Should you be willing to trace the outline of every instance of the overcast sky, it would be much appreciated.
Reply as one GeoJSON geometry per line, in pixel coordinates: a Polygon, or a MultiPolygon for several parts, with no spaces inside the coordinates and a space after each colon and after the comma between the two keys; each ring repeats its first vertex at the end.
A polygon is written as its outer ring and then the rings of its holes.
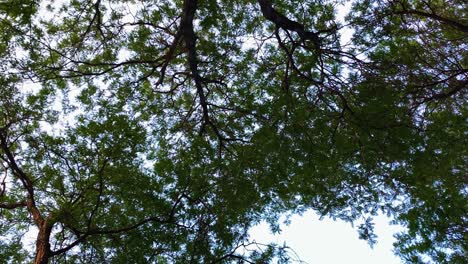
{"type": "Polygon", "coordinates": [[[393,234],[402,228],[401,227],[389,225],[387,217],[381,216],[375,218],[376,223],[375,230],[378,237],[378,242],[372,250],[366,241],[358,239],[358,235],[357,230],[348,223],[341,221],[334,221],[328,218],[320,221],[318,216],[310,210],[302,216],[295,216],[291,218],[292,222],[289,226],[282,225],[282,234],[273,236],[270,232],[267,224],[262,224],[256,227],[251,230],[251,238],[261,243],[274,242],[283,245],[284,242],[295,251],[302,261],[312,264],[398,264],[402,263],[392,252],[393,247],[392,245],[395,240],[393,234]]]}

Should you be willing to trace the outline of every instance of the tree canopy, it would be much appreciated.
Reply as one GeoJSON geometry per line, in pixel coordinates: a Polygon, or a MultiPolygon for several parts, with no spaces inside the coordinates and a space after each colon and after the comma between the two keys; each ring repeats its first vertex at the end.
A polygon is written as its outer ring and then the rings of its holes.
{"type": "Polygon", "coordinates": [[[383,212],[406,229],[398,235],[395,251],[407,263],[466,263],[468,245],[466,107],[468,76],[468,4],[461,0],[357,0],[347,3],[341,0],[244,0],[216,1],[178,0],[174,1],[132,0],[1,0],[0,5],[0,161],[0,263],[261,263],[290,261],[287,248],[277,245],[255,245],[248,234],[249,228],[265,219],[276,231],[281,213],[297,214],[308,210],[357,224],[360,238],[376,243],[371,217],[383,212]],[[38,232],[33,248],[24,245],[21,238],[32,228],[38,232]]]}

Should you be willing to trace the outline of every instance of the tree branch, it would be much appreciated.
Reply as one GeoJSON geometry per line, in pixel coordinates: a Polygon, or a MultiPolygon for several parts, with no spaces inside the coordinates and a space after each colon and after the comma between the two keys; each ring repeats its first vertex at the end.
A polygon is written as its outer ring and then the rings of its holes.
{"type": "Polygon", "coordinates": [[[13,209],[21,207],[26,207],[27,205],[26,201],[20,201],[22,202],[12,203],[0,203],[0,208],[3,209],[13,209]]]}
{"type": "Polygon", "coordinates": [[[311,31],[307,31],[304,26],[304,25],[296,21],[291,20],[273,8],[271,0],[258,0],[263,16],[268,20],[272,22],[277,26],[281,28],[286,30],[290,30],[296,32],[300,36],[302,40],[309,40],[313,42],[316,49],[320,49],[320,39],[317,33],[311,31]]]}
{"type": "Polygon", "coordinates": [[[196,51],[196,36],[194,32],[193,25],[193,21],[194,17],[197,7],[197,0],[184,0],[184,8],[183,15],[181,21],[181,28],[187,50],[188,50],[188,57],[189,67],[192,74],[200,101],[201,106],[203,111],[203,119],[205,124],[210,123],[208,110],[206,98],[203,88],[202,84],[202,80],[199,73],[198,66],[197,56],[196,51]]]}
{"type": "Polygon", "coordinates": [[[7,140],[4,134],[0,132],[0,146],[2,150],[3,150],[7,157],[7,161],[9,166],[12,170],[14,175],[21,181],[24,187],[28,194],[28,198],[26,204],[29,211],[32,215],[35,222],[39,227],[44,223],[44,219],[37,207],[35,202],[34,193],[34,189],[32,181],[28,175],[19,167],[15,159],[14,155],[11,151],[8,145],[7,140]]]}
{"type": "Polygon", "coordinates": [[[453,20],[438,15],[434,13],[427,13],[422,11],[416,10],[410,9],[412,10],[408,10],[404,9],[406,10],[395,11],[391,12],[394,14],[405,15],[415,15],[433,19],[443,23],[451,26],[463,32],[468,33],[468,26],[453,20]]]}

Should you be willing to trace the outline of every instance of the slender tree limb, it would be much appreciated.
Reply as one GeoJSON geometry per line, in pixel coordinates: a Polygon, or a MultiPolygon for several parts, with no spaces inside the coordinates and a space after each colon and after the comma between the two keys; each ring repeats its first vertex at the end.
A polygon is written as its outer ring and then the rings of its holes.
{"type": "Polygon", "coordinates": [[[54,256],[62,254],[83,242],[90,236],[95,235],[103,235],[116,234],[130,231],[138,228],[146,224],[151,222],[155,222],[163,224],[168,224],[172,222],[175,214],[175,208],[182,198],[178,198],[174,206],[171,211],[171,215],[167,219],[163,219],[159,217],[155,216],[144,219],[132,225],[120,228],[114,229],[90,229],[85,232],[80,231],[74,228],[70,229],[76,234],[82,234],[73,242],[67,246],[57,250],[50,252],[51,256],[54,256]]]}
{"type": "Polygon", "coordinates": [[[468,25],[463,24],[454,20],[444,17],[434,13],[427,13],[422,11],[410,9],[410,10],[403,9],[405,10],[395,11],[391,12],[394,14],[405,15],[415,15],[424,17],[432,19],[441,22],[450,26],[463,32],[468,33],[468,25]]]}
{"type": "Polygon", "coordinates": [[[277,26],[281,28],[286,30],[290,30],[296,32],[300,36],[302,40],[309,40],[313,42],[316,49],[320,49],[320,39],[318,34],[314,32],[306,30],[304,25],[296,21],[291,20],[284,15],[278,12],[272,5],[272,0],[258,0],[263,16],[268,20],[272,22],[277,26]]]}
{"type": "Polygon", "coordinates": [[[20,201],[22,202],[12,203],[0,203],[0,208],[3,209],[15,209],[21,207],[25,207],[27,206],[27,202],[25,201],[20,201]]]}
{"type": "Polygon", "coordinates": [[[0,132],[0,146],[7,158],[8,165],[12,169],[13,173],[22,183],[24,188],[28,194],[28,198],[26,203],[28,209],[32,215],[35,222],[38,226],[42,225],[44,219],[37,207],[34,196],[34,190],[33,183],[31,179],[18,165],[15,159],[14,155],[11,151],[8,145],[6,137],[0,132]]]}
{"type": "Polygon", "coordinates": [[[286,53],[288,60],[289,65],[290,65],[297,74],[304,79],[309,81],[316,85],[319,85],[323,82],[319,81],[318,81],[302,72],[297,66],[294,59],[293,54],[296,47],[294,44],[290,51],[288,48],[282,40],[280,35],[279,34],[279,27],[276,27],[275,31],[275,35],[277,39],[279,45],[282,50],[286,53]]]}

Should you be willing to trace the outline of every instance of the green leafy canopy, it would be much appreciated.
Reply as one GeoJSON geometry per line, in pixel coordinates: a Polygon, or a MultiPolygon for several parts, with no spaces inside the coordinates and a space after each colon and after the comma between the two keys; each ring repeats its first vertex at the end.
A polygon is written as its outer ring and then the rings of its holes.
{"type": "Polygon", "coordinates": [[[384,213],[404,228],[395,244],[395,251],[406,263],[464,263],[467,257],[467,215],[466,128],[468,72],[467,40],[468,36],[467,3],[457,0],[435,1],[408,0],[368,1],[314,0],[152,1],[108,0],[30,1],[0,0],[0,106],[0,263],[287,263],[293,261],[286,246],[256,244],[248,235],[249,228],[265,219],[278,232],[278,217],[284,213],[295,214],[308,210],[357,224],[359,236],[373,245],[378,239],[373,232],[372,216],[384,213]],[[38,233],[31,248],[20,241],[32,226],[38,233]],[[344,6],[351,8],[344,17],[344,6]]]}

